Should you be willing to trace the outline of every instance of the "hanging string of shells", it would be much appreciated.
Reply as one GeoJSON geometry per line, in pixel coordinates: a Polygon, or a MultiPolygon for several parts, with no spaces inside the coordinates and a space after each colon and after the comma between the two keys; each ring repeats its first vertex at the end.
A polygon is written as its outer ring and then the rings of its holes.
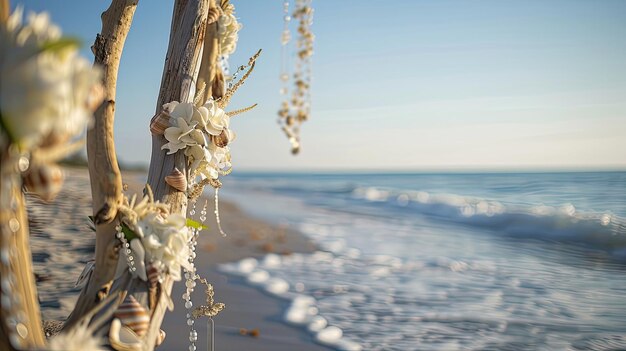
{"type": "Polygon", "coordinates": [[[309,119],[311,106],[311,95],[310,90],[312,75],[311,59],[313,51],[314,36],[310,28],[313,22],[313,15],[312,0],[295,0],[295,9],[290,16],[289,11],[289,1],[283,1],[283,15],[284,27],[281,37],[281,68],[280,79],[282,85],[279,92],[284,98],[278,113],[278,123],[291,144],[291,150],[294,155],[299,153],[301,144],[300,139],[300,132],[301,124],[309,119]],[[290,77],[289,64],[290,57],[289,46],[291,36],[289,25],[293,17],[298,21],[297,30],[297,36],[295,48],[295,62],[292,75],[290,77]],[[290,89],[291,84],[291,97],[289,97],[290,89]]]}

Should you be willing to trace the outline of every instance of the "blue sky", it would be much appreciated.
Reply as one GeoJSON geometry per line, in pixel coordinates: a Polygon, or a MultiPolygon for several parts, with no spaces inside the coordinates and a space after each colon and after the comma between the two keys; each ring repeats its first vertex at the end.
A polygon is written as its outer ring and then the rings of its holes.
{"type": "MultiPolygon", "coordinates": [[[[239,91],[229,107],[234,109],[258,102],[260,106],[251,112],[234,117],[231,125],[239,137],[232,145],[234,169],[333,169],[576,168],[626,168],[626,1],[444,1],[400,0],[396,1],[316,0],[313,30],[316,36],[314,60],[313,113],[302,129],[303,149],[298,157],[291,156],[287,142],[275,121],[279,103],[280,34],[282,29],[282,0],[232,0],[243,26],[237,50],[229,62],[235,68],[260,48],[264,49],[254,74],[239,91]]],[[[150,137],[147,125],[154,112],[167,45],[173,0],[142,0],[139,5],[126,45],[119,76],[115,138],[120,160],[148,164],[150,157],[150,137]]],[[[26,10],[47,10],[66,33],[84,38],[86,53],[100,27],[100,13],[106,9],[108,1],[21,1],[26,10]]]]}

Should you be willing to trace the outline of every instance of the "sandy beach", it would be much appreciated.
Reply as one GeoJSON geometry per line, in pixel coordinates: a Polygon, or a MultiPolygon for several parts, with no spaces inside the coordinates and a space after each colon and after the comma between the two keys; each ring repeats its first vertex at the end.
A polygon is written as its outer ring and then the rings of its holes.
{"type": "MultiPolygon", "coordinates": [[[[209,205],[206,224],[211,228],[202,232],[199,241],[196,263],[199,273],[214,285],[216,301],[226,303],[226,308],[215,320],[215,344],[217,350],[329,350],[324,347],[313,343],[310,335],[304,330],[286,325],[281,319],[288,302],[268,295],[257,289],[244,285],[242,279],[223,275],[217,271],[217,264],[236,261],[246,257],[259,257],[269,253],[287,254],[313,251],[316,246],[304,236],[288,228],[279,228],[248,216],[232,204],[222,201],[220,207],[223,230],[229,235],[223,237],[218,233],[213,215],[213,198],[199,198],[197,212],[207,200],[209,205]],[[256,329],[255,336],[241,334],[242,329],[251,331],[256,329]]],[[[28,197],[32,249],[34,266],[44,320],[63,320],[70,312],[80,291],[74,284],[85,264],[93,257],[94,235],[88,227],[87,216],[91,214],[89,179],[86,169],[68,168],[66,172],[66,184],[54,203],[46,204],[33,197],[28,197]]],[[[162,328],[168,333],[164,343],[159,350],[187,350],[189,328],[185,322],[185,311],[182,298],[183,284],[179,283],[174,288],[172,297],[175,303],[175,311],[167,313],[162,328]]],[[[140,190],[145,179],[145,173],[124,173],[124,180],[129,186],[129,192],[140,190]]],[[[199,350],[206,349],[207,336],[205,321],[200,319],[195,326],[200,336],[197,345],[199,350]]],[[[202,289],[196,289],[194,300],[196,304],[205,302],[202,289]]]]}

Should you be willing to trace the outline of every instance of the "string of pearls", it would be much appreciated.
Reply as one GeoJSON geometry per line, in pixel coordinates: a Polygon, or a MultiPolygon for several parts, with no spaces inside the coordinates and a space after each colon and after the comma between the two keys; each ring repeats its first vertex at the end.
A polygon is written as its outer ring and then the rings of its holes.
{"type": "MultiPolygon", "coordinates": [[[[192,238],[188,243],[190,251],[189,261],[191,268],[190,270],[184,269],[185,284],[186,290],[182,297],[185,302],[187,324],[190,328],[189,337],[190,344],[188,349],[191,351],[196,351],[196,343],[198,339],[198,334],[194,327],[195,321],[192,315],[193,304],[191,298],[196,285],[196,281],[199,277],[194,263],[196,256],[197,239],[201,228],[197,228],[189,227],[189,229],[192,233],[192,238]]],[[[203,225],[206,220],[208,201],[206,201],[200,213],[200,220],[203,225]]],[[[196,212],[196,201],[194,200],[192,204],[192,207],[189,213],[190,217],[194,216],[196,212]]]]}
{"type": "Polygon", "coordinates": [[[130,272],[134,278],[137,274],[137,268],[135,267],[134,256],[132,255],[132,251],[130,247],[130,243],[127,240],[123,232],[122,226],[118,224],[116,227],[116,237],[122,242],[122,246],[121,250],[124,255],[130,272]]]}

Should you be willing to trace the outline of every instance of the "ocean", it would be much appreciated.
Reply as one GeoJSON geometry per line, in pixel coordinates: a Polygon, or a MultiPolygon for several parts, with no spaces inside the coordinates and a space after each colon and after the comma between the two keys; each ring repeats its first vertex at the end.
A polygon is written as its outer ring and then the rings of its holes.
{"type": "Polygon", "coordinates": [[[286,322],[308,329],[319,342],[338,349],[371,350],[626,350],[626,172],[571,172],[567,173],[437,173],[341,174],[235,173],[225,178],[220,196],[235,202],[250,214],[272,222],[300,230],[319,245],[320,251],[311,254],[269,255],[262,260],[249,259],[221,266],[224,272],[246,276],[249,282],[292,302],[284,316],[286,322]]]}

